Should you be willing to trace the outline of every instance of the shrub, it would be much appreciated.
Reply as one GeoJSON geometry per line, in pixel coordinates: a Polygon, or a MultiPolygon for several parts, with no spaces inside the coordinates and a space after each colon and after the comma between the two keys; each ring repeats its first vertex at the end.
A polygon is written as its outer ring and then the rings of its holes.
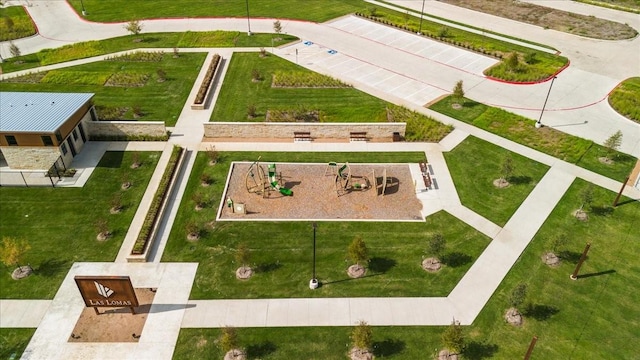
{"type": "Polygon", "coordinates": [[[177,163],[184,149],[178,146],[175,146],[172,151],[169,161],[161,179],[158,188],[155,193],[148,212],[145,218],[139,234],[132,249],[131,254],[138,255],[144,253],[150,238],[151,233],[154,225],[158,219],[158,215],[163,201],[167,194],[168,189],[177,167],[177,163]]]}
{"type": "Polygon", "coordinates": [[[215,54],[212,59],[204,78],[201,84],[195,100],[195,104],[203,104],[205,100],[208,90],[213,80],[215,72],[219,64],[221,57],[217,54],[215,54]]]}
{"type": "Polygon", "coordinates": [[[360,263],[368,261],[369,257],[368,250],[364,241],[360,235],[356,235],[353,240],[350,244],[348,248],[348,254],[352,261],[357,264],[361,265],[360,263]]]}
{"type": "Polygon", "coordinates": [[[351,337],[353,344],[356,348],[369,350],[373,344],[373,335],[371,327],[364,320],[360,320],[352,332],[351,337]]]}

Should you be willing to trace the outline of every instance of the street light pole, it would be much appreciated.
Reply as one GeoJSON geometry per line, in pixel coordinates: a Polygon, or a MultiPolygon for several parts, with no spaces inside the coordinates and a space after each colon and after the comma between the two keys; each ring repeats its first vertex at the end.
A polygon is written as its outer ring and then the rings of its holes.
{"type": "Polygon", "coordinates": [[[250,19],[249,8],[249,4],[248,0],[246,0],[247,18],[248,26],[248,30],[247,35],[250,36],[252,35],[250,27],[250,19]]]}
{"type": "Polygon", "coordinates": [[[542,125],[541,120],[547,103],[553,84],[557,76],[554,76],[551,83],[544,103],[543,106],[540,116],[538,120],[535,124],[535,127],[538,128],[542,127],[542,125]]]}
{"type": "Polygon", "coordinates": [[[81,3],[82,13],[83,16],[86,16],[86,12],[83,2],[83,0],[80,0],[81,3]]]}
{"type": "Polygon", "coordinates": [[[417,34],[420,35],[422,35],[421,30],[423,19],[424,8],[425,4],[425,0],[423,0],[422,5],[422,7],[420,17],[420,21],[419,30],[417,34]]]}
{"type": "Polygon", "coordinates": [[[314,289],[318,288],[319,283],[316,277],[316,232],[317,226],[316,222],[312,222],[313,234],[313,276],[309,283],[309,285],[310,289],[314,289]]]}

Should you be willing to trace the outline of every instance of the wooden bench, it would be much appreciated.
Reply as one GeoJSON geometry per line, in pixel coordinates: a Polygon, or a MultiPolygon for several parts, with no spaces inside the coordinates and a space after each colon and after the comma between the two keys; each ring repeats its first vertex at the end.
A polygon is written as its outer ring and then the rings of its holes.
{"type": "Polygon", "coordinates": [[[294,132],[294,141],[310,141],[312,140],[310,132],[294,132]]]}
{"type": "Polygon", "coordinates": [[[350,132],[350,141],[367,141],[367,132],[350,132]]]}
{"type": "Polygon", "coordinates": [[[426,188],[431,188],[432,182],[429,171],[426,161],[422,161],[419,163],[424,183],[426,188]]]}

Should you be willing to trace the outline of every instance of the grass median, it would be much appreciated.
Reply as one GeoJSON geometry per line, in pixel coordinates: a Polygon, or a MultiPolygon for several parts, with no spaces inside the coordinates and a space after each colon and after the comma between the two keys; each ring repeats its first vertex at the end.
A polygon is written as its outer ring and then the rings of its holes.
{"type": "Polygon", "coordinates": [[[2,208],[2,222],[0,222],[0,232],[3,236],[25,240],[32,248],[24,255],[24,262],[30,264],[35,271],[31,276],[20,280],[13,280],[11,276],[14,266],[0,265],[0,299],[52,299],[73,262],[114,261],[159,158],[159,152],[140,152],[139,157],[143,164],[140,168],[133,170],[129,168],[134,155],[130,152],[106,152],[83,188],[34,188],[0,187],[0,204],[2,208]],[[105,219],[112,235],[107,241],[96,241],[98,232],[96,222],[105,219]],[[123,210],[117,214],[109,214],[113,198],[119,195],[123,210]],[[121,183],[125,178],[133,184],[128,190],[121,190],[121,183]]]}
{"type": "Polygon", "coordinates": [[[633,77],[625,80],[617,87],[613,90],[609,96],[609,103],[614,110],[633,121],[640,123],[640,77],[633,77]]]}
{"type": "Polygon", "coordinates": [[[280,35],[261,33],[253,33],[250,37],[246,33],[235,31],[222,31],[192,32],[188,31],[181,33],[143,33],[137,36],[130,35],[101,40],[83,42],[50,49],[44,49],[39,52],[9,59],[1,64],[4,73],[8,73],[48,65],[128,50],[150,48],[164,48],[168,51],[174,48],[228,47],[262,47],[279,46],[297,39],[293,36],[285,34],[280,35]]]}
{"type": "MultiPolygon", "coordinates": [[[[199,262],[199,266],[191,296],[192,299],[322,297],[369,296],[446,296],[491,240],[447,213],[441,212],[427,218],[427,222],[320,222],[317,231],[317,272],[323,285],[311,294],[307,288],[311,274],[311,222],[288,222],[254,221],[232,222],[222,221],[211,224],[219,205],[231,161],[257,159],[257,153],[222,153],[220,161],[214,166],[207,165],[208,160],[205,154],[198,155],[167,245],[162,261],[199,262]],[[347,254],[347,247],[356,234],[362,236],[368,246],[371,258],[367,277],[351,281],[345,271],[350,264],[347,254]],[[452,264],[435,274],[426,273],[420,265],[425,253],[428,241],[436,233],[443,233],[452,264]],[[235,251],[242,242],[250,248],[252,265],[258,271],[248,282],[235,279],[235,271],[240,265],[235,262],[235,251]],[[188,223],[197,223],[201,228],[202,237],[196,242],[186,240],[188,223]],[[203,211],[194,212],[195,203],[192,199],[195,192],[199,192],[207,199],[212,199],[203,211]],[[212,177],[212,186],[203,188],[199,185],[202,174],[212,177]]],[[[261,161],[296,162],[328,162],[346,156],[329,153],[263,153],[261,161]]],[[[349,153],[349,162],[417,162],[424,158],[423,153],[349,153]]]]}
{"type": "Polygon", "coordinates": [[[14,40],[30,36],[36,34],[36,29],[33,22],[25,10],[24,6],[12,6],[8,7],[0,7],[0,18],[3,18],[0,22],[0,41],[7,41],[14,40]]]}
{"type": "Polygon", "coordinates": [[[620,181],[624,181],[634,167],[637,159],[632,156],[614,151],[612,156],[614,160],[612,164],[602,163],[599,158],[607,154],[606,148],[591,141],[564,133],[549,127],[535,129],[535,121],[498,108],[485,105],[466,98],[461,109],[454,109],[452,105],[454,101],[453,96],[449,96],[428,107],[433,110],[488,131],[515,142],[608,177],[620,181]]]}
{"type": "Polygon", "coordinates": [[[504,226],[509,219],[548,170],[548,166],[536,162],[475,137],[470,136],[450,152],[444,153],[445,158],[462,204],[500,226],[504,226]],[[505,177],[510,186],[503,188],[498,188],[493,184],[494,180],[498,179],[504,176],[502,168],[507,157],[511,157],[513,172],[505,177]]]}

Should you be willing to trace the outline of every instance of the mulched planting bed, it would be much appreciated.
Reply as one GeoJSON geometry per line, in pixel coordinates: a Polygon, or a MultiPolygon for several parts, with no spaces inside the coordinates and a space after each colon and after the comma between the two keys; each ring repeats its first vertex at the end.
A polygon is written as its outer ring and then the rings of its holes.
{"type": "MultiPolygon", "coordinates": [[[[282,176],[281,185],[293,191],[293,196],[286,196],[275,190],[271,190],[265,199],[262,195],[247,192],[246,176],[251,163],[236,163],[231,164],[231,175],[225,190],[225,201],[229,196],[237,206],[238,202],[245,204],[247,214],[234,213],[225,205],[220,215],[220,220],[301,219],[329,219],[352,220],[366,219],[377,220],[424,220],[420,212],[422,205],[415,195],[414,184],[407,164],[350,164],[353,182],[363,183],[363,179],[355,176],[366,176],[372,185],[369,189],[348,192],[340,196],[336,193],[335,175],[330,175],[331,169],[325,174],[328,164],[276,163],[277,174],[282,176]],[[376,195],[375,182],[372,174],[374,170],[380,193],[382,186],[382,175],[385,168],[390,181],[384,196],[376,195]]],[[[267,175],[267,163],[260,163],[267,175]]]]}

